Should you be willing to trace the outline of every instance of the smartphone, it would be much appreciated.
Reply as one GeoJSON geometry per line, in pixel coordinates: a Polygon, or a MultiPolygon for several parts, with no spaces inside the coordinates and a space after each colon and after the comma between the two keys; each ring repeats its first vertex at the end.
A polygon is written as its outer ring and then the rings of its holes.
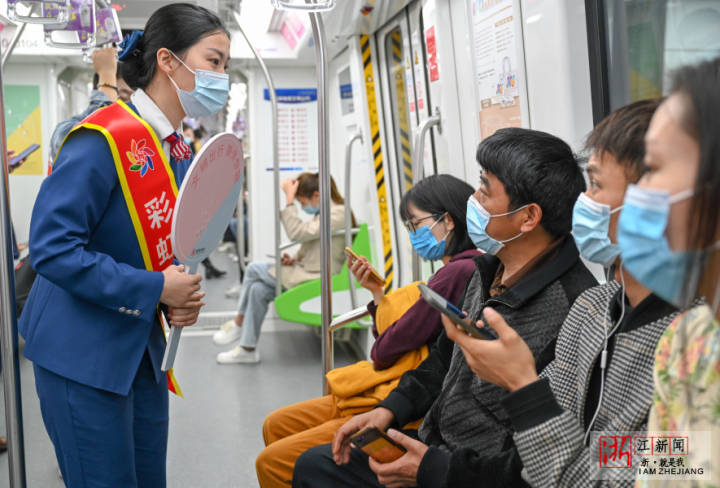
{"type": "Polygon", "coordinates": [[[383,463],[388,463],[396,460],[406,453],[406,449],[402,446],[394,441],[384,432],[375,427],[369,427],[353,435],[350,440],[353,446],[359,449],[377,461],[383,463]]]}
{"type": "Polygon", "coordinates": [[[488,325],[482,328],[475,326],[465,313],[423,283],[419,283],[418,287],[424,300],[431,306],[444,314],[471,336],[479,339],[488,340],[498,339],[495,333],[488,325]]]}
{"type": "Polygon", "coordinates": [[[32,144],[19,154],[15,156],[8,162],[8,166],[15,166],[21,162],[24,159],[41,147],[40,145],[36,144],[32,144]]]}
{"type": "MultiPolygon", "coordinates": [[[[373,279],[382,285],[385,285],[385,279],[380,276],[380,274],[370,265],[370,274],[373,279]]],[[[352,259],[352,263],[353,262],[361,258],[349,247],[345,247],[344,251],[347,256],[352,259]]]]}

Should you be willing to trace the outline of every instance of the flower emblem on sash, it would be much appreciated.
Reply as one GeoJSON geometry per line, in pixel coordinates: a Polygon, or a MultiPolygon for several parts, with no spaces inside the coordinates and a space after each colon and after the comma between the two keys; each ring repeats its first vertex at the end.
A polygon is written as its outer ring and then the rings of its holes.
{"type": "Polygon", "coordinates": [[[144,177],[148,170],[154,170],[152,158],[155,154],[153,150],[146,146],[146,142],[144,138],[139,141],[132,139],[131,142],[131,150],[126,152],[126,155],[131,164],[129,170],[135,172],[140,172],[140,176],[144,177]]]}

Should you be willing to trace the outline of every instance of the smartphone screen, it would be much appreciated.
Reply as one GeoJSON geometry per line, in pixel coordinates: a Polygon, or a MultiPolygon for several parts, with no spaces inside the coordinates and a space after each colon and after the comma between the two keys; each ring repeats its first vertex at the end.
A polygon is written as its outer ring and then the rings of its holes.
{"type": "Polygon", "coordinates": [[[431,306],[451,319],[454,323],[458,325],[469,334],[475,338],[487,340],[492,340],[497,338],[495,333],[490,327],[479,328],[474,325],[468,318],[467,314],[438,294],[426,285],[421,283],[418,287],[424,300],[431,306]]]}
{"type": "Polygon", "coordinates": [[[15,166],[21,162],[22,160],[26,158],[35,151],[41,147],[37,144],[32,144],[27,148],[19,154],[13,157],[8,163],[9,166],[15,166]]]}
{"type": "Polygon", "coordinates": [[[381,463],[389,463],[399,458],[406,453],[406,449],[396,443],[383,432],[376,428],[370,428],[354,435],[351,440],[354,446],[360,449],[369,456],[381,463]]]}
{"type": "MultiPolygon", "coordinates": [[[[371,265],[370,268],[370,274],[373,279],[380,284],[383,285],[385,284],[385,280],[380,275],[371,265]]],[[[347,247],[344,250],[347,257],[351,259],[351,263],[353,263],[360,258],[351,248],[347,247]]]]}

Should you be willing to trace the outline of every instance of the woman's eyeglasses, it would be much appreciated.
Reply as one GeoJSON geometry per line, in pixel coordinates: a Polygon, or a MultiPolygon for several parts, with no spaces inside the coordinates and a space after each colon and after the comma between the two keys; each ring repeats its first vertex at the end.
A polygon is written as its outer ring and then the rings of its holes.
{"type": "Polygon", "coordinates": [[[416,226],[421,222],[428,219],[435,219],[433,224],[445,216],[444,212],[443,214],[439,214],[431,215],[417,219],[413,222],[412,220],[408,220],[404,221],[404,225],[409,232],[416,232],[416,226]]]}

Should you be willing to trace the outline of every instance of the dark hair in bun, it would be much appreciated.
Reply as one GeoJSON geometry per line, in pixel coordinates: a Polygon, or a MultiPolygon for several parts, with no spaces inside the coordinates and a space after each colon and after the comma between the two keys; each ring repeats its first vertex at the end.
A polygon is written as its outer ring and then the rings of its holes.
{"type": "Polygon", "coordinates": [[[129,86],[134,89],[147,87],[155,74],[157,62],[156,53],[160,48],[167,48],[180,57],[191,47],[203,38],[220,31],[231,36],[217,15],[205,8],[187,3],[171,3],[160,8],[154,12],[148,20],[142,36],[138,41],[131,53],[123,59],[122,77],[129,86]]]}

